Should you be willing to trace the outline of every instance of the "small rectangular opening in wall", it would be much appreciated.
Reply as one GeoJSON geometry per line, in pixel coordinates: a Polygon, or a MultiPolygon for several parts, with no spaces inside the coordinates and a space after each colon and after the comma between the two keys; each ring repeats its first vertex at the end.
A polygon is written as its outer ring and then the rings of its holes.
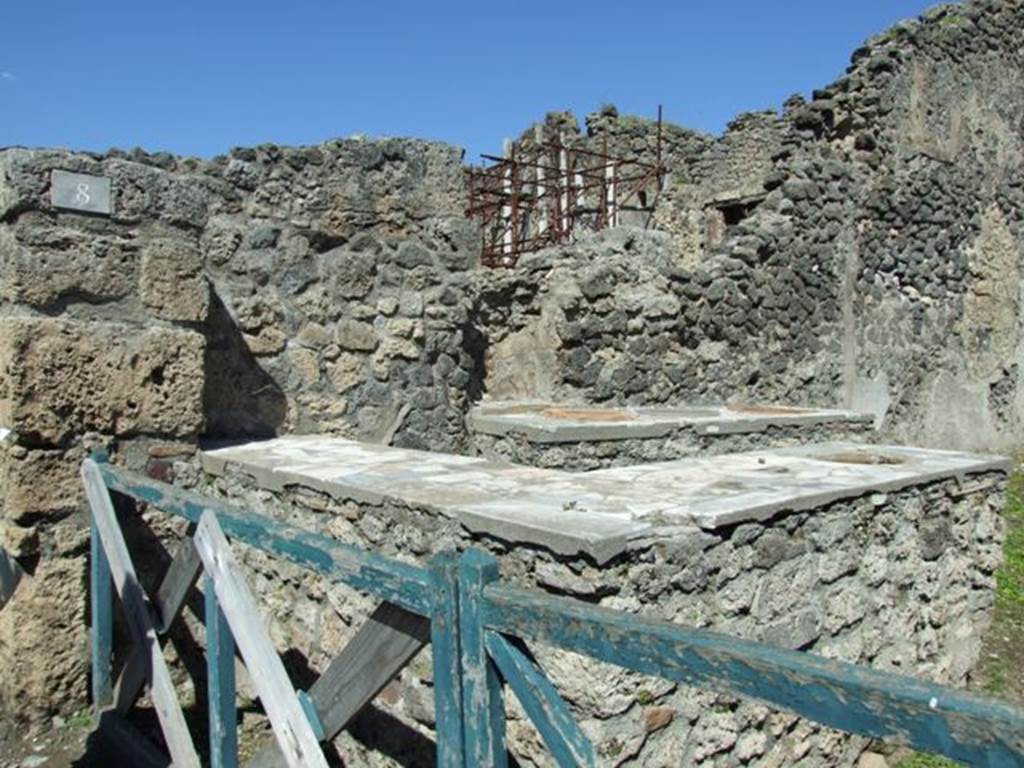
{"type": "Polygon", "coordinates": [[[726,225],[732,225],[737,224],[751,215],[764,199],[764,195],[759,194],[716,199],[711,202],[710,206],[716,208],[724,218],[726,225]]]}
{"type": "Polygon", "coordinates": [[[728,204],[717,206],[722,215],[725,226],[730,226],[738,224],[746,218],[749,214],[749,210],[747,206],[742,204],[728,204]]]}
{"type": "Polygon", "coordinates": [[[724,197],[713,199],[705,205],[705,217],[707,224],[708,244],[713,245],[721,241],[724,236],[726,228],[739,224],[751,215],[764,199],[764,195],[746,195],[748,196],[724,197]]]}

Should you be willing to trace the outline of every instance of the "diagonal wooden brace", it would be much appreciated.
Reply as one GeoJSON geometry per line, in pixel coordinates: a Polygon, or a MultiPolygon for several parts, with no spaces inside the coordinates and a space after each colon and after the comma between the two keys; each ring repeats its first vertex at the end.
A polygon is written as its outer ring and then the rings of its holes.
{"type": "Polygon", "coordinates": [[[250,672],[251,680],[269,720],[275,737],[289,768],[328,768],[317,738],[279,656],[270,639],[254,598],[246,583],[240,568],[213,512],[209,510],[202,513],[195,537],[196,547],[202,559],[205,575],[209,578],[238,650],[250,672]]]}
{"type": "MultiPolygon", "coordinates": [[[[202,562],[191,538],[186,538],[178,549],[158,590],[154,603],[158,633],[164,636],[181,611],[190,590],[195,584],[202,570],[202,562]]],[[[138,646],[133,646],[117,681],[114,693],[114,707],[118,713],[125,714],[136,701],[147,679],[147,653],[138,646]]]]}
{"type": "Polygon", "coordinates": [[[570,709],[545,674],[527,654],[514,642],[495,632],[487,632],[485,641],[488,652],[500,671],[502,677],[516,695],[531,720],[544,740],[560,768],[576,768],[580,766],[591,768],[596,765],[596,754],[591,742],[579,727],[570,709]]]}
{"type": "Polygon", "coordinates": [[[87,459],[83,463],[81,472],[94,522],[108,560],[115,587],[123,605],[127,623],[134,645],[142,650],[154,704],[168,748],[175,766],[199,768],[200,763],[158,640],[158,633],[142,588],[139,584],[106,486],[95,462],[87,459]]]}
{"type": "MultiPolygon", "coordinates": [[[[355,715],[381,691],[416,655],[430,639],[430,624],[428,620],[390,603],[382,603],[375,610],[311,688],[308,695],[323,728],[325,740],[330,740],[346,727],[355,715]]],[[[248,764],[246,768],[277,768],[286,764],[276,743],[267,743],[248,764]]]]}

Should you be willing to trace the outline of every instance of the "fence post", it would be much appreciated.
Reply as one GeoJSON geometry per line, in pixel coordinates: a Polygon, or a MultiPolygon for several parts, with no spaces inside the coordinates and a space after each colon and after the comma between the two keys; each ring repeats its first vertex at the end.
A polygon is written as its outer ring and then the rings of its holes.
{"type": "Polygon", "coordinates": [[[112,577],[109,562],[105,553],[94,515],[90,513],[90,605],[92,630],[91,645],[92,683],[92,698],[94,709],[97,713],[111,704],[113,699],[112,684],[112,648],[113,616],[112,577]]]}
{"type": "Polygon", "coordinates": [[[207,648],[207,680],[209,719],[210,768],[237,768],[237,714],[236,705],[235,646],[230,627],[220,607],[212,578],[207,575],[204,579],[204,595],[207,648]]]}
{"type": "Polygon", "coordinates": [[[501,683],[496,667],[489,657],[485,646],[485,631],[482,621],[483,588],[489,583],[497,580],[499,574],[496,558],[479,550],[469,549],[461,556],[458,567],[459,583],[458,600],[463,681],[462,706],[465,753],[465,766],[476,768],[507,768],[507,754],[504,742],[505,730],[505,714],[501,683]]]}
{"type": "Polygon", "coordinates": [[[442,552],[431,559],[430,566],[433,595],[432,612],[430,618],[434,684],[437,764],[438,768],[464,768],[462,697],[462,672],[460,651],[458,593],[458,558],[455,552],[442,552]]]}
{"type": "MultiPolygon", "coordinates": [[[[94,512],[90,509],[90,614],[92,634],[91,639],[92,700],[95,713],[113,704],[112,665],[113,622],[113,585],[110,564],[106,556],[94,512]]],[[[104,451],[93,451],[90,457],[97,463],[106,463],[110,460],[104,451]]]]}

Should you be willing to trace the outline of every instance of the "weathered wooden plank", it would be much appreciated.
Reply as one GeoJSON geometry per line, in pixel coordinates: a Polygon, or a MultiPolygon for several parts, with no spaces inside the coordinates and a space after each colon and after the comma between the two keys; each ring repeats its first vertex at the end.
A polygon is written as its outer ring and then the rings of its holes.
{"type": "Polygon", "coordinates": [[[169,768],[172,760],[121,715],[113,710],[104,710],[98,714],[96,731],[98,735],[102,754],[97,756],[95,764],[120,765],[124,764],[125,756],[130,755],[132,768],[169,768]]]}
{"type": "Polygon", "coordinates": [[[433,666],[435,711],[436,752],[438,768],[461,768],[465,765],[462,707],[462,672],[459,636],[458,577],[458,559],[454,552],[446,552],[435,556],[431,563],[431,573],[434,585],[434,606],[431,617],[430,632],[433,666]]]}
{"type": "Polygon", "coordinates": [[[504,744],[505,716],[501,682],[485,647],[483,588],[498,578],[497,560],[480,550],[468,550],[459,558],[458,573],[459,640],[462,663],[462,706],[465,765],[481,768],[505,768],[507,764],[507,752],[504,744]]]}
{"type": "Polygon", "coordinates": [[[143,592],[139,584],[108,493],[97,464],[88,459],[83,462],[81,473],[92,514],[109,564],[115,587],[120,597],[133,643],[147,649],[149,676],[153,701],[169,751],[176,766],[199,768],[200,764],[169,674],[143,592]]]}
{"type": "Polygon", "coordinates": [[[7,552],[4,547],[0,545],[0,608],[2,608],[13,595],[25,573],[16,559],[7,552]]]}
{"type": "Polygon", "coordinates": [[[202,563],[192,539],[187,537],[181,543],[157,591],[154,602],[160,620],[158,630],[162,634],[166,634],[184,606],[189,593],[202,573],[202,563]]]}
{"type": "Polygon", "coordinates": [[[109,565],[94,517],[90,522],[91,529],[90,540],[90,593],[91,639],[92,699],[94,710],[98,711],[110,705],[113,693],[112,686],[113,584],[109,565]]]}
{"type": "Polygon", "coordinates": [[[150,653],[147,647],[134,644],[130,649],[120,674],[117,679],[113,695],[113,709],[123,716],[130,710],[137,700],[148,679],[149,671],[148,665],[150,653]]]}
{"type": "Polygon", "coordinates": [[[371,615],[310,689],[309,693],[316,706],[328,737],[335,735],[404,668],[429,640],[429,623],[427,619],[384,602],[371,615]]]}
{"type": "Polygon", "coordinates": [[[319,746],[317,738],[301,706],[281,660],[270,641],[254,600],[213,511],[207,510],[202,513],[195,536],[195,542],[204,566],[205,573],[213,582],[214,591],[271,725],[273,732],[289,768],[327,768],[327,763],[319,746]]]}
{"type": "Polygon", "coordinates": [[[234,657],[235,647],[230,628],[220,607],[213,580],[206,576],[204,591],[204,600],[207,649],[207,665],[210,759],[211,768],[237,768],[238,758],[235,662],[234,657]]]}
{"type": "MultiPolygon", "coordinates": [[[[166,633],[183,608],[189,591],[198,579],[203,565],[193,542],[190,538],[184,540],[179,547],[158,590],[154,603],[158,632],[162,635],[166,633]]],[[[148,654],[140,647],[134,645],[126,659],[114,691],[114,708],[123,715],[133,706],[146,681],[148,654]]]]}
{"type": "Polygon", "coordinates": [[[101,468],[104,480],[110,489],[150,504],[169,513],[197,522],[205,509],[213,510],[224,532],[233,539],[262,550],[346,584],[423,616],[428,615],[431,606],[429,573],[424,569],[341,543],[282,521],[241,510],[226,504],[105,464],[101,468]]]}
{"type": "Polygon", "coordinates": [[[563,768],[591,767],[596,765],[596,755],[592,744],[579,727],[567,705],[546,676],[527,655],[502,635],[488,631],[486,635],[486,646],[501,675],[514,692],[558,764],[563,768]]]}
{"type": "MultiPolygon", "coordinates": [[[[309,695],[327,739],[333,738],[409,663],[428,641],[430,634],[430,625],[427,619],[390,604],[381,603],[309,690],[309,695]]],[[[264,746],[248,764],[248,768],[274,768],[283,764],[283,758],[275,742],[264,746]]]]}
{"type": "Polygon", "coordinates": [[[976,765],[1024,767],[1024,710],[911,678],[665,622],[605,609],[574,600],[492,584],[484,592],[484,624],[492,630],[567,649],[647,674],[756,699],[837,729],[897,742],[976,765]]]}

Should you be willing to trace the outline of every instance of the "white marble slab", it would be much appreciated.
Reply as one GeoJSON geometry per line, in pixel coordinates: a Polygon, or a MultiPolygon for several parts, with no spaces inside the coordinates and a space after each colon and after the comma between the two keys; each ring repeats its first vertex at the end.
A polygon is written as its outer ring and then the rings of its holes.
{"type": "Polygon", "coordinates": [[[566,406],[536,401],[494,401],[477,404],[468,414],[468,424],[471,431],[498,436],[514,433],[530,442],[543,443],[587,442],[603,440],[646,439],[661,437],[685,429],[699,435],[718,435],[759,432],[777,426],[854,425],[868,426],[873,420],[872,415],[845,410],[753,405],[722,405],[635,407],[566,406]]]}
{"type": "Polygon", "coordinates": [[[540,545],[563,554],[584,553],[603,563],[625,550],[630,539],[655,536],[681,525],[696,525],[706,529],[769,518],[783,512],[815,509],[841,499],[921,485],[940,479],[1011,470],[1007,458],[893,446],[860,446],[848,443],[829,443],[678,460],[580,473],[526,467],[478,458],[387,447],[331,437],[294,436],[202,452],[203,467],[212,474],[223,474],[230,465],[252,476],[260,487],[278,491],[294,485],[317,489],[338,499],[377,504],[390,501],[417,506],[460,520],[468,529],[511,541],[540,545]]]}

